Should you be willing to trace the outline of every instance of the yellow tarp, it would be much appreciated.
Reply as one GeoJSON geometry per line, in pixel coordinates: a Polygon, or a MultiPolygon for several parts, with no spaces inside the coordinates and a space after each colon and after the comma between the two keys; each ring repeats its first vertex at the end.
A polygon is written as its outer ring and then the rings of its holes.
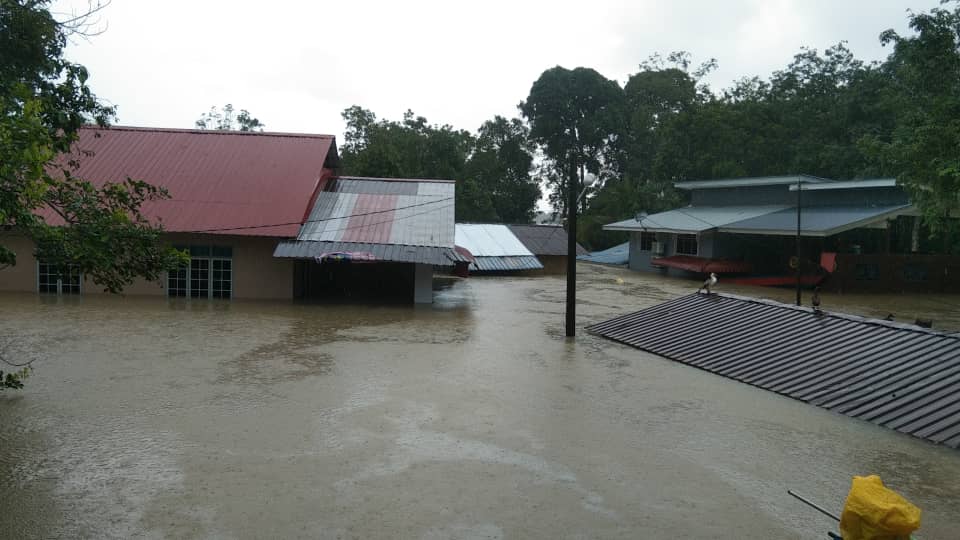
{"type": "Polygon", "coordinates": [[[919,528],[921,519],[921,510],[895,492],[885,487],[879,476],[873,475],[864,477],[855,476],[841,516],[840,529],[843,540],[898,540],[910,538],[910,533],[919,528]]]}

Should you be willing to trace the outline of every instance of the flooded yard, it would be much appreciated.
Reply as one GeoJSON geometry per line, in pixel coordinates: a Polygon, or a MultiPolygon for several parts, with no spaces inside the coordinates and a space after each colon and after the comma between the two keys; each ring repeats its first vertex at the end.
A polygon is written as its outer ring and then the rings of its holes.
{"type": "MultiPolygon", "coordinates": [[[[822,539],[836,524],[786,495],[788,487],[839,513],[853,474],[876,474],[924,510],[920,538],[953,538],[960,527],[960,453],[590,336],[581,327],[694,291],[697,284],[590,265],[580,265],[577,341],[563,339],[564,278],[473,278],[446,283],[432,306],[342,306],[255,302],[196,302],[130,297],[63,298],[0,294],[0,333],[13,349],[38,357],[25,390],[0,395],[0,536],[15,538],[785,538],[822,539]]],[[[960,331],[960,298],[945,296],[824,296],[824,308],[881,317],[893,312],[901,322],[930,317],[938,329],[960,331]]],[[[792,291],[722,287],[718,290],[791,301],[792,291]]]]}

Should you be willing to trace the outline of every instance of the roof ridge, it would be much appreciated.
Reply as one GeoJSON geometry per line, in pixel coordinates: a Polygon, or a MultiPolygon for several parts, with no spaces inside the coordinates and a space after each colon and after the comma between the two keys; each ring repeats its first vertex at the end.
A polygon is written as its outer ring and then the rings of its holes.
{"type": "Polygon", "coordinates": [[[369,177],[363,176],[340,175],[332,178],[336,179],[357,180],[366,181],[410,182],[425,182],[448,183],[455,183],[457,180],[443,179],[408,178],[369,177]]]}
{"type": "MultiPolygon", "coordinates": [[[[850,321],[908,331],[960,340],[956,332],[948,332],[921,327],[907,323],[878,319],[841,312],[821,310],[820,312],[823,316],[850,321]]],[[[804,306],[798,306],[766,298],[758,298],[727,293],[714,292],[710,294],[720,297],[783,309],[813,313],[814,309],[804,306]]],[[[700,295],[699,291],[686,296],[700,295]]]]}
{"type": "Polygon", "coordinates": [[[169,133],[189,133],[203,135],[220,135],[253,136],[287,137],[300,138],[327,139],[335,139],[335,135],[304,133],[284,132],[221,130],[206,130],[195,128],[169,128],[137,126],[115,125],[101,126],[88,124],[81,127],[81,129],[91,130],[114,131],[150,132],[169,133]]]}

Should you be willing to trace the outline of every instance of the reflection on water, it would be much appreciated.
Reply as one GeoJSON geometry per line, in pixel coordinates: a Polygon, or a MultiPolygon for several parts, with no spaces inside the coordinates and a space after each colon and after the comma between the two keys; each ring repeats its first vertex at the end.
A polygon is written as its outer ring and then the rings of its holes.
{"type": "MultiPolygon", "coordinates": [[[[0,296],[0,335],[39,359],[25,391],[0,393],[0,532],[9,537],[428,537],[686,537],[821,538],[831,526],[785,495],[792,487],[837,510],[853,474],[877,473],[923,508],[926,537],[950,537],[960,519],[960,454],[580,333],[574,342],[563,337],[564,281],[561,277],[495,278],[438,281],[434,306],[197,301],[157,298],[0,296]]],[[[594,266],[580,266],[578,318],[581,326],[694,291],[698,284],[594,266]]],[[[826,296],[824,307],[861,314],[933,318],[937,328],[960,330],[960,302],[948,296],[826,296]]],[[[792,291],[723,287],[719,289],[791,301],[792,291]]]]}

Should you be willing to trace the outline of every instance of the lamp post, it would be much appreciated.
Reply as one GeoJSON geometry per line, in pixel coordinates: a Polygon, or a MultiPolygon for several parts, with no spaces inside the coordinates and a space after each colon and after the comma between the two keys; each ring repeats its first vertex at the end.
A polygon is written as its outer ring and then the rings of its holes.
{"type": "Polygon", "coordinates": [[[566,297],[566,310],[565,333],[567,337],[575,337],[576,267],[576,219],[578,199],[576,177],[577,179],[577,169],[575,159],[571,159],[570,172],[568,180],[567,225],[568,239],[566,297]]]}
{"type": "Polygon", "coordinates": [[[802,181],[798,177],[797,188],[797,208],[796,247],[796,258],[797,262],[796,273],[796,306],[802,306],[801,287],[801,227],[802,181]]]}

